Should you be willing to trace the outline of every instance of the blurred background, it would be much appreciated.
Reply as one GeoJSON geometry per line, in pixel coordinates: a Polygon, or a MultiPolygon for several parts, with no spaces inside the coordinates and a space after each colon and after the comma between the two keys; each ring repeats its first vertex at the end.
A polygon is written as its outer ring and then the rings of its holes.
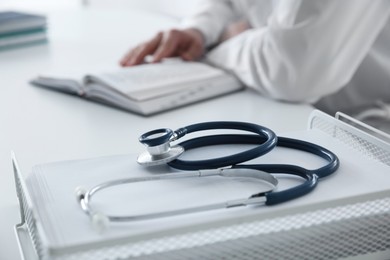
{"type": "Polygon", "coordinates": [[[30,11],[38,12],[43,14],[46,12],[56,10],[68,9],[93,6],[95,8],[128,8],[145,9],[152,12],[160,13],[179,18],[183,17],[191,13],[194,6],[200,0],[122,0],[48,0],[0,0],[0,10],[7,10],[30,11]]]}

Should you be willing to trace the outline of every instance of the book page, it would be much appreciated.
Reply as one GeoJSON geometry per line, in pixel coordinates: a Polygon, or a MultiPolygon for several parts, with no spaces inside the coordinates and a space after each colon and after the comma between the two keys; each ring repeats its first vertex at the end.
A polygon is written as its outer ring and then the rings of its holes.
{"type": "Polygon", "coordinates": [[[30,83],[36,86],[39,86],[54,90],[76,95],[80,96],[84,94],[84,84],[83,79],[85,75],[86,71],[98,71],[106,69],[108,67],[105,65],[94,65],[92,69],[90,66],[80,65],[82,66],[69,67],[64,64],[61,64],[47,71],[41,72],[34,78],[30,80],[30,83]]]}
{"type": "Polygon", "coordinates": [[[74,70],[70,69],[66,70],[53,69],[53,70],[40,74],[36,77],[30,80],[30,83],[34,85],[43,87],[54,90],[76,95],[83,95],[84,89],[82,80],[83,74],[78,70],[74,69],[74,70]]]}
{"type": "Polygon", "coordinates": [[[170,59],[162,63],[150,64],[146,64],[132,67],[122,68],[110,72],[88,75],[85,80],[86,86],[90,82],[104,85],[135,99],[142,100],[164,95],[186,89],[190,85],[196,84],[196,82],[203,81],[226,75],[224,71],[215,68],[199,62],[186,62],[175,59],[170,59]]]}

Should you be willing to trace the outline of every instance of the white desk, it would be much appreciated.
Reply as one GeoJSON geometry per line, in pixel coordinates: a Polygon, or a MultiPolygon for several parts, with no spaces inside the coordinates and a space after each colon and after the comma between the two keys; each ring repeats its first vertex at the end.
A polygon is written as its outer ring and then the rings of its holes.
{"type": "Polygon", "coordinates": [[[48,44],[0,52],[0,191],[0,259],[20,259],[12,226],[20,222],[10,157],[10,150],[15,151],[24,173],[28,173],[33,165],[44,162],[92,157],[141,151],[143,147],[137,141],[139,135],[147,130],[163,127],[175,128],[202,121],[219,120],[232,120],[249,121],[267,126],[279,133],[305,129],[307,117],[312,110],[309,106],[280,103],[268,100],[250,91],[246,91],[203,102],[147,118],[142,117],[66,95],[30,86],[27,81],[39,73],[47,71],[54,67],[59,68],[74,67],[87,68],[93,64],[111,64],[115,67],[118,60],[131,45],[151,36],[157,31],[174,25],[176,21],[166,17],[160,17],[138,11],[77,10],[79,11],[59,12],[49,14],[49,34],[50,40],[48,44]]]}

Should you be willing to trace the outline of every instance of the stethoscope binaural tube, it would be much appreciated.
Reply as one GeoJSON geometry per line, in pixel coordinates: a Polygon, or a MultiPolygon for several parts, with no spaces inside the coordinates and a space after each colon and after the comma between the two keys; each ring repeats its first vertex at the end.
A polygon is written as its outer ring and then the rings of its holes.
{"type": "MultiPolygon", "coordinates": [[[[178,158],[181,153],[185,151],[185,147],[178,145],[170,147],[169,143],[182,137],[187,134],[207,130],[218,130],[223,129],[240,130],[250,132],[261,138],[262,142],[256,144],[257,146],[248,150],[232,155],[212,159],[193,161],[181,161],[181,164],[176,164],[175,168],[183,170],[191,170],[214,169],[236,164],[256,158],[269,152],[276,146],[277,140],[276,134],[271,130],[265,127],[255,124],[243,122],[227,121],[217,121],[213,122],[207,122],[190,125],[173,131],[164,128],[151,131],[140,136],[139,141],[147,146],[147,152],[141,154],[137,160],[140,165],[157,165],[167,163],[178,158]]],[[[201,146],[208,146],[203,141],[201,146]]],[[[226,140],[228,144],[230,141],[226,140]]]]}
{"type": "Polygon", "coordinates": [[[275,177],[268,173],[254,169],[249,168],[245,169],[225,169],[202,170],[196,171],[190,171],[178,173],[162,174],[152,176],[140,177],[133,177],[108,181],[97,185],[88,190],[81,187],[76,188],[75,194],[82,209],[90,218],[93,226],[98,232],[103,232],[107,227],[110,222],[136,221],[192,213],[218,209],[254,205],[264,205],[266,192],[258,193],[248,197],[227,200],[225,201],[197,206],[158,212],[135,215],[107,215],[97,210],[95,206],[91,204],[91,200],[94,195],[100,191],[120,185],[129,184],[140,182],[146,182],[173,179],[187,178],[208,177],[216,176],[223,177],[231,177],[248,178],[259,181],[267,185],[266,191],[271,191],[277,187],[278,181],[275,177]]]}

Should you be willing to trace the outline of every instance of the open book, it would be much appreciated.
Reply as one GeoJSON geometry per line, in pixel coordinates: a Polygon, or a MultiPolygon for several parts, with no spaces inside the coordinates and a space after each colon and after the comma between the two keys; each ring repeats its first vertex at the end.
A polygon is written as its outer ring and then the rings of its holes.
{"type": "Polygon", "coordinates": [[[149,115],[217,96],[239,90],[243,88],[242,84],[232,75],[222,70],[213,67],[207,64],[199,62],[186,62],[174,59],[169,59],[162,63],[152,64],[145,64],[133,67],[123,68],[119,68],[110,72],[87,74],[81,79],[74,79],[45,76],[40,76],[30,81],[35,85],[41,86],[69,93],[143,115],[149,115]]]}

